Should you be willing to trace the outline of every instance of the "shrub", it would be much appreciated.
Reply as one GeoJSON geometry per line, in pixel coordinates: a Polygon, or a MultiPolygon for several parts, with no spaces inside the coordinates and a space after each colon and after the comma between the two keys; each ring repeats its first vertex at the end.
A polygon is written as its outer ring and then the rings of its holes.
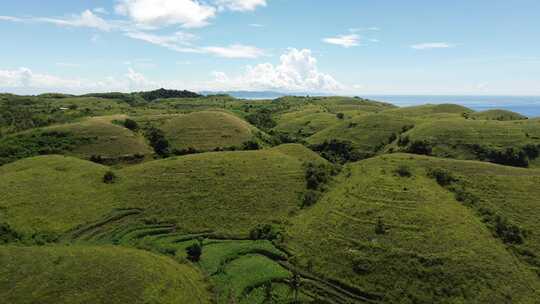
{"type": "Polygon", "coordinates": [[[137,122],[129,118],[125,120],[123,124],[126,128],[130,130],[135,131],[139,129],[139,126],[137,122]]]}
{"type": "Polygon", "coordinates": [[[324,158],[332,162],[339,163],[343,163],[357,161],[363,158],[361,154],[354,148],[352,142],[348,141],[343,141],[335,139],[332,139],[321,144],[312,146],[311,149],[317,152],[324,158]]]}
{"type": "MultiPolygon", "coordinates": [[[[185,149],[174,149],[172,153],[173,154],[177,156],[182,156],[186,155],[202,153],[202,152],[192,147],[189,147],[185,149]]],[[[215,150],[218,151],[220,150],[215,150]]]]}
{"type": "Polygon", "coordinates": [[[411,142],[407,149],[407,152],[415,154],[426,155],[431,155],[432,153],[432,148],[431,143],[426,140],[419,140],[411,142]]]}
{"type": "Polygon", "coordinates": [[[412,173],[409,167],[404,165],[400,165],[395,171],[395,173],[401,177],[407,177],[407,178],[412,176],[412,173]]]}
{"type": "Polygon", "coordinates": [[[170,145],[165,136],[162,130],[158,129],[154,127],[151,127],[146,133],[146,135],[148,139],[156,154],[157,154],[162,157],[168,157],[170,154],[170,145]]]}
{"type": "Polygon", "coordinates": [[[377,220],[375,227],[375,233],[378,235],[383,235],[387,233],[386,227],[381,217],[380,216],[377,220]]]}
{"type": "Polygon", "coordinates": [[[117,178],[117,177],[114,172],[110,171],[108,171],[104,174],[103,178],[103,182],[107,184],[111,184],[116,182],[117,178]]]}
{"type": "Polygon", "coordinates": [[[198,241],[197,243],[195,243],[186,248],[187,257],[190,261],[195,262],[201,261],[200,260],[202,253],[202,247],[198,241]]]}
{"type": "Polygon", "coordinates": [[[261,148],[258,142],[257,142],[253,140],[249,140],[251,141],[244,142],[242,146],[242,149],[245,150],[259,150],[261,148]]]}
{"type": "Polygon", "coordinates": [[[523,150],[528,157],[529,159],[533,160],[539,157],[540,155],[540,145],[528,144],[523,147],[523,150]]]}
{"type": "Polygon", "coordinates": [[[408,136],[400,136],[398,140],[398,146],[403,147],[407,146],[410,142],[410,140],[408,136]]]}
{"type": "Polygon", "coordinates": [[[309,190],[304,194],[302,205],[303,208],[309,207],[315,205],[318,201],[322,195],[321,191],[309,190]]]}
{"type": "Polygon", "coordinates": [[[430,169],[428,172],[428,176],[435,179],[439,185],[444,186],[442,187],[447,186],[458,180],[453,176],[451,172],[445,169],[440,168],[436,168],[434,169],[430,169]]]}
{"type": "Polygon", "coordinates": [[[264,130],[268,130],[273,128],[278,124],[273,120],[272,116],[272,112],[270,110],[266,109],[261,109],[256,112],[247,116],[246,117],[247,121],[254,125],[260,129],[264,130]]]}
{"type": "Polygon", "coordinates": [[[338,119],[343,120],[345,117],[344,113],[337,113],[336,116],[338,119]]]}
{"type": "Polygon", "coordinates": [[[498,237],[505,243],[510,244],[522,244],[524,240],[524,231],[519,227],[510,223],[504,218],[500,216],[496,216],[495,221],[495,232],[498,237]]]}
{"type": "Polygon", "coordinates": [[[19,241],[21,239],[21,235],[20,235],[9,226],[9,224],[5,223],[0,223],[0,244],[7,244],[7,243],[19,241]]]}
{"type": "Polygon", "coordinates": [[[269,224],[260,224],[253,228],[250,232],[250,238],[253,240],[269,240],[271,241],[277,239],[281,236],[281,229],[273,225],[269,224]]]}
{"type": "Polygon", "coordinates": [[[100,155],[93,155],[90,157],[90,161],[95,163],[102,164],[104,163],[104,160],[102,156],[100,155]]]}

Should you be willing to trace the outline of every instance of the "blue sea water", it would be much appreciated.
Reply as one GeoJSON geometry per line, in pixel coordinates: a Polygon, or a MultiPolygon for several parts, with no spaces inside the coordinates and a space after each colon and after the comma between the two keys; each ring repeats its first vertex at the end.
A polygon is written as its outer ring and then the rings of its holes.
{"type": "Polygon", "coordinates": [[[430,103],[435,104],[448,103],[459,104],[470,108],[477,111],[481,111],[493,109],[503,109],[516,112],[531,118],[536,117],[540,117],[540,96],[449,96],[415,95],[372,95],[363,97],[375,100],[388,102],[400,106],[410,106],[430,103]]]}

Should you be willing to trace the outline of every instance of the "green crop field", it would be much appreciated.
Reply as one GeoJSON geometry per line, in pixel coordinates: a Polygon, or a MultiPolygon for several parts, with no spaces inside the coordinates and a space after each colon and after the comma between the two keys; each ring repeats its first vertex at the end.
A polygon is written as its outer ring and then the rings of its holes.
{"type": "Polygon", "coordinates": [[[284,97],[273,100],[243,100],[224,95],[199,96],[187,91],[156,90],[151,92],[90,94],[83,96],[52,94],[29,96],[0,94],[0,303],[176,303],[254,304],[301,303],[347,304],[358,303],[538,303],[540,292],[540,120],[503,110],[479,112],[454,104],[401,107],[357,97],[284,97]]]}

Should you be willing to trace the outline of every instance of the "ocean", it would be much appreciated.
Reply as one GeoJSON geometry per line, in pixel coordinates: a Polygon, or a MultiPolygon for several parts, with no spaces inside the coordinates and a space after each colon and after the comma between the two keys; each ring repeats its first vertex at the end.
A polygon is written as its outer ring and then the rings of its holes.
{"type": "Polygon", "coordinates": [[[459,104],[470,108],[477,111],[482,111],[492,109],[503,109],[516,112],[531,118],[536,117],[540,117],[540,96],[456,96],[400,95],[372,95],[368,96],[361,96],[370,99],[392,103],[398,106],[410,106],[430,103],[434,104],[447,103],[459,104]]]}

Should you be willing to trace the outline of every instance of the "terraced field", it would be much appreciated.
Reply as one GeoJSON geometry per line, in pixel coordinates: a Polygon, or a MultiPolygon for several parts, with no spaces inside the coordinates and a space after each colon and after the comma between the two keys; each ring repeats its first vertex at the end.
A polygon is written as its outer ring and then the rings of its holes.
{"type": "MultiPolygon", "coordinates": [[[[514,213],[532,219],[538,217],[535,213],[527,215],[531,208],[538,209],[538,200],[532,198],[539,189],[535,185],[540,177],[539,172],[475,163],[441,160],[409,155],[395,155],[378,157],[348,166],[334,187],[315,207],[294,219],[294,224],[287,232],[287,244],[298,259],[300,265],[309,265],[318,275],[353,285],[389,303],[402,302],[503,302],[509,299],[521,303],[535,303],[539,295],[539,280],[533,266],[521,261],[502,242],[497,240],[471,207],[465,206],[454,198],[453,194],[440,186],[432,179],[426,176],[426,170],[443,163],[458,174],[471,174],[466,177],[482,191],[490,184],[494,197],[499,196],[499,200],[491,200],[489,195],[482,199],[483,204],[493,204],[505,216],[509,210],[500,209],[511,205],[514,213]],[[401,165],[411,169],[411,177],[401,177],[396,172],[401,165]],[[525,182],[513,192],[505,192],[515,182],[525,182]],[[485,176],[494,177],[489,183],[485,176]]],[[[513,215],[516,222],[535,230],[537,224],[531,224],[530,220],[518,219],[513,215]]],[[[536,240],[527,240],[526,246],[536,246],[536,240]]],[[[530,252],[535,252],[537,247],[530,247],[530,252]]]]}
{"type": "Polygon", "coordinates": [[[540,296],[540,173],[540,158],[533,156],[540,147],[540,121],[502,110],[476,112],[458,105],[428,105],[402,108],[361,98],[337,97],[285,97],[274,100],[245,101],[222,95],[193,98],[194,94],[162,90],[154,92],[158,99],[143,99],[144,93],[107,93],[81,97],[56,94],[22,97],[0,94],[0,266],[0,299],[12,303],[206,303],[226,304],[311,303],[337,304],[374,303],[537,303],[540,296]],[[528,169],[488,163],[494,150],[507,157],[527,155],[528,169]],[[159,98],[172,94],[187,94],[190,98],[159,98]],[[157,153],[166,143],[170,153],[157,153]],[[11,113],[23,120],[12,124],[11,113]]]}

